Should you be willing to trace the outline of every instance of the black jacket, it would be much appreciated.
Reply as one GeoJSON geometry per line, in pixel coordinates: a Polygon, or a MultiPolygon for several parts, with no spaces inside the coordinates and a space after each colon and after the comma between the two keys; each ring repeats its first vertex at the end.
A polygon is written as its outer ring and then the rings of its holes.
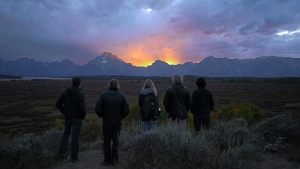
{"type": "Polygon", "coordinates": [[[72,86],[63,92],[56,102],[56,106],[59,110],[65,117],[66,118],[79,118],[84,119],[86,115],[85,101],[85,97],[84,94],[79,87],[72,86]]]}
{"type": "Polygon", "coordinates": [[[192,101],[190,95],[189,89],[179,83],[175,83],[167,89],[165,95],[163,103],[166,111],[169,113],[169,117],[172,117],[172,119],[179,118],[183,119],[187,119],[188,115],[188,111],[189,111],[192,105],[192,101]]]}
{"type": "Polygon", "coordinates": [[[210,116],[210,111],[212,111],[214,107],[214,101],[212,95],[210,91],[204,88],[198,88],[193,92],[192,97],[193,105],[191,111],[193,114],[199,117],[205,118],[209,118],[210,116]]]}
{"type": "Polygon", "coordinates": [[[95,107],[95,112],[99,117],[103,117],[103,124],[112,125],[121,125],[122,123],[122,119],[126,117],[128,115],[129,111],[129,107],[124,95],[123,94],[118,92],[118,90],[108,90],[100,95],[95,107]]]}

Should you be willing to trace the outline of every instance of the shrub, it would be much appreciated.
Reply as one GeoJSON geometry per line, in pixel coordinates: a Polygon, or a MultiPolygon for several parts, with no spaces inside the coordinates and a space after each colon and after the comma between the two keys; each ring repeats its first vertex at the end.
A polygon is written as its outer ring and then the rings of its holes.
{"type": "Polygon", "coordinates": [[[221,108],[217,113],[215,117],[217,120],[222,121],[229,121],[236,118],[243,118],[247,121],[249,125],[252,125],[256,123],[260,122],[266,118],[265,114],[263,113],[261,109],[256,106],[256,105],[248,103],[243,103],[241,104],[231,104],[221,107],[221,108]]]}
{"type": "Polygon", "coordinates": [[[254,157],[253,151],[249,151],[254,147],[248,143],[250,139],[250,135],[247,128],[234,125],[235,122],[217,124],[211,128],[210,132],[202,132],[198,135],[194,135],[191,131],[183,129],[177,126],[164,125],[160,126],[155,130],[151,130],[147,132],[142,132],[139,127],[134,126],[127,130],[122,130],[120,138],[120,153],[125,159],[129,168],[206,168],[210,169],[227,168],[237,168],[242,166],[242,168],[250,168],[251,161],[254,157]],[[232,165],[225,163],[229,157],[235,163],[232,165]]]}
{"type": "Polygon", "coordinates": [[[263,146],[263,151],[271,151],[276,152],[286,148],[290,150],[293,154],[294,152],[293,157],[296,161],[300,162],[300,152],[299,154],[300,146],[300,142],[299,144],[300,136],[299,126],[300,127],[299,121],[295,121],[293,117],[294,116],[287,116],[286,114],[282,114],[271,118],[269,118],[258,124],[252,127],[252,130],[256,139],[255,138],[255,142],[259,144],[257,145],[263,146]]]}
{"type": "Polygon", "coordinates": [[[59,145],[61,138],[62,132],[56,129],[50,129],[52,130],[45,131],[42,135],[38,136],[32,134],[26,134],[20,137],[14,139],[10,141],[8,140],[2,140],[0,143],[0,168],[31,168],[48,166],[53,165],[55,161],[54,157],[58,150],[59,145]]]}

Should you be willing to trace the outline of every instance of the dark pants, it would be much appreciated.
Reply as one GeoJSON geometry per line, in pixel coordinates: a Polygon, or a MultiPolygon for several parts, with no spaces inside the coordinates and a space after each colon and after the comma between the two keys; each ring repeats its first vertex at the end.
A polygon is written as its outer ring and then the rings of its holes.
{"type": "Polygon", "coordinates": [[[65,129],[62,138],[60,146],[59,154],[65,154],[68,144],[69,136],[71,132],[71,128],[73,128],[72,131],[71,151],[71,158],[75,159],[78,158],[79,144],[79,139],[81,131],[82,125],[82,119],[65,119],[65,129]]]}
{"type": "Polygon", "coordinates": [[[119,140],[119,136],[121,128],[121,125],[107,125],[103,124],[103,130],[104,142],[103,144],[105,159],[108,163],[109,162],[113,160],[117,160],[118,158],[118,152],[119,140]],[[111,148],[111,145],[111,141],[113,141],[113,144],[111,148]]]}
{"type": "Polygon", "coordinates": [[[195,116],[195,114],[193,118],[194,120],[194,127],[197,133],[198,132],[200,131],[203,126],[203,128],[205,127],[208,131],[210,128],[210,117],[207,118],[203,117],[195,116]]]}

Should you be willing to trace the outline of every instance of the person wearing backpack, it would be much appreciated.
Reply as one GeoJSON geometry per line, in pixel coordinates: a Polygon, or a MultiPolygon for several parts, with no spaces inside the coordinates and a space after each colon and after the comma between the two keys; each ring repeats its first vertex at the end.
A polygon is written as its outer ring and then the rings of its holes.
{"type": "Polygon", "coordinates": [[[154,129],[157,127],[159,114],[160,114],[159,105],[159,99],[157,95],[157,91],[156,88],[151,79],[148,79],[145,81],[140,94],[139,95],[139,101],[141,120],[142,130],[145,131],[149,131],[150,129],[154,129]]]}

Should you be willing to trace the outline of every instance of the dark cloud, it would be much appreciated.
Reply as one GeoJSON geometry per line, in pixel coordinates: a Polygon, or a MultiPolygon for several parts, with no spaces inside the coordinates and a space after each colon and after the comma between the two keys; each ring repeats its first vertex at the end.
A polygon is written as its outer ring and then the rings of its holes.
{"type": "Polygon", "coordinates": [[[20,57],[30,57],[37,60],[48,61],[61,60],[68,58],[77,63],[85,63],[106,51],[116,54],[125,61],[133,60],[138,61],[140,57],[134,58],[130,51],[143,50],[143,54],[148,53],[149,59],[153,54],[153,61],[165,57],[164,53],[166,49],[173,52],[174,56],[181,57],[180,61],[198,61],[205,57],[212,55],[216,57],[233,57],[237,58],[256,57],[263,55],[275,55],[300,57],[299,45],[300,39],[299,32],[280,36],[276,33],[283,31],[293,32],[300,29],[300,1],[296,0],[191,0],[167,0],[163,1],[151,0],[115,0],[103,1],[91,0],[87,1],[63,0],[51,1],[29,0],[2,0],[0,6],[0,56],[6,60],[13,60],[20,57]]]}

